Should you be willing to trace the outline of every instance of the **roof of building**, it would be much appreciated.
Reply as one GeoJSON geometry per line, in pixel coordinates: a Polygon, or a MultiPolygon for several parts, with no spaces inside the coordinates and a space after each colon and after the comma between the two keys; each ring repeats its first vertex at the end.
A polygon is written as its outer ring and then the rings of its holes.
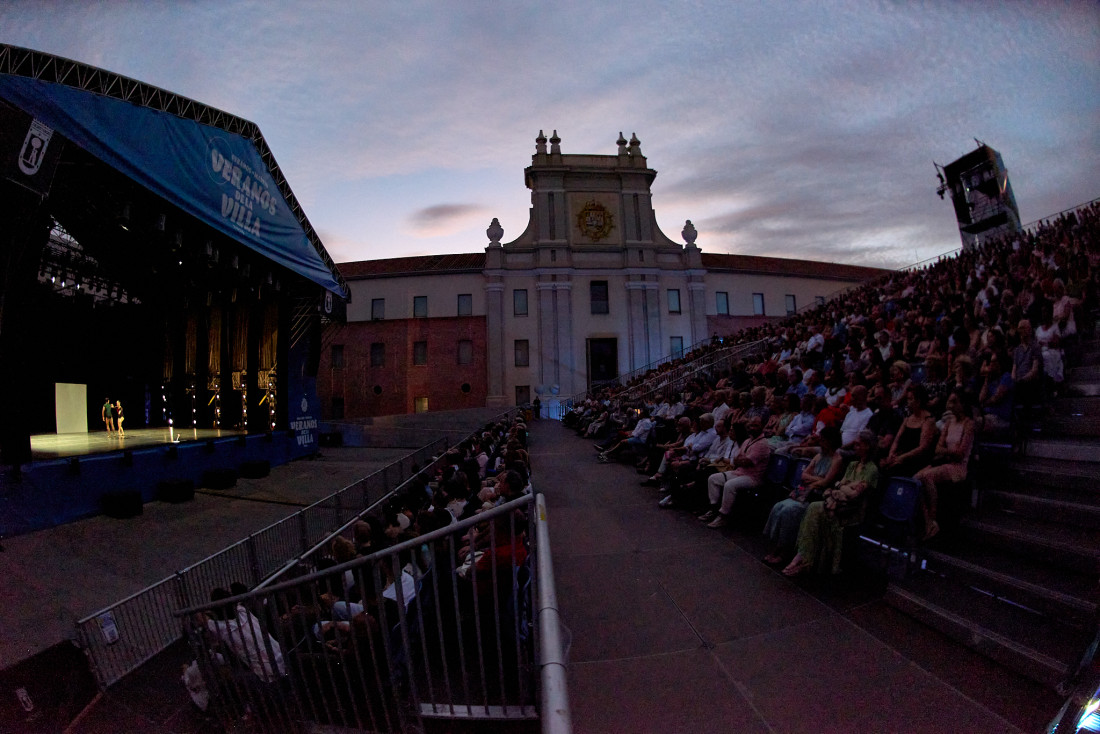
{"type": "MultiPolygon", "coordinates": [[[[852,281],[862,281],[880,276],[890,271],[884,269],[843,264],[769,257],[710,253],[703,252],[702,265],[709,270],[810,277],[852,281]]],[[[486,261],[485,253],[469,253],[416,256],[339,263],[338,267],[343,277],[349,280],[377,277],[449,272],[476,272],[484,269],[486,261]]]]}
{"type": "Polygon", "coordinates": [[[842,280],[866,280],[887,274],[889,270],[879,268],[805,260],[758,256],[712,253],[702,252],[702,264],[707,270],[730,271],[776,275],[801,276],[842,280]]]}
{"type": "Polygon", "coordinates": [[[408,275],[435,272],[476,272],[485,269],[486,256],[484,252],[469,253],[415,256],[340,263],[338,267],[342,275],[348,280],[382,276],[408,275]]]}

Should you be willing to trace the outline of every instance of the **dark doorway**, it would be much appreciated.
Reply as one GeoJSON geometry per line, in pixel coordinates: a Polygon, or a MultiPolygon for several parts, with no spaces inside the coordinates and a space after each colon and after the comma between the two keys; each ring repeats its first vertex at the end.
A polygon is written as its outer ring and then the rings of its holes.
{"type": "Polygon", "coordinates": [[[587,340],[587,364],[588,384],[590,388],[595,384],[615,379],[618,375],[617,339],[613,338],[592,338],[587,340]]]}

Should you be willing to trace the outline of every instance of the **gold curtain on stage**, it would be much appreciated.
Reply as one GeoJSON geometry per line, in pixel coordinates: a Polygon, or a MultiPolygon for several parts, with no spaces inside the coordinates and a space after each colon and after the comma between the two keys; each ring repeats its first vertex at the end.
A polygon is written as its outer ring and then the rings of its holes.
{"type": "Polygon", "coordinates": [[[197,355],[198,347],[197,343],[198,325],[198,314],[192,310],[187,316],[185,331],[185,374],[190,377],[197,373],[197,355]]]}
{"type": "Polygon", "coordinates": [[[248,335],[250,311],[248,307],[239,304],[234,307],[230,341],[230,359],[232,371],[239,373],[243,372],[247,369],[248,357],[247,351],[248,345],[248,335]]]}
{"type": "Polygon", "coordinates": [[[268,302],[265,306],[263,324],[263,330],[260,348],[260,371],[265,372],[276,368],[277,356],[278,319],[279,315],[278,304],[274,302],[268,302]]]}
{"type": "Polygon", "coordinates": [[[169,383],[173,379],[174,369],[174,354],[172,340],[170,334],[170,330],[166,329],[164,335],[164,353],[163,376],[163,383],[169,383]]]}
{"type": "Polygon", "coordinates": [[[209,313],[208,338],[209,349],[208,362],[208,376],[213,377],[220,375],[221,369],[221,345],[222,323],[222,311],[220,307],[213,307],[209,313]]]}

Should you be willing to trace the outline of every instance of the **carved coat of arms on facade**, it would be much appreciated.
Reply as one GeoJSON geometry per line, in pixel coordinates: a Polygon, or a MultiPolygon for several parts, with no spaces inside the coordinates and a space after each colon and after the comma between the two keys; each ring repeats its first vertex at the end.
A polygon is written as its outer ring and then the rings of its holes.
{"type": "Polygon", "coordinates": [[[606,207],[594,200],[589,200],[577,215],[577,223],[580,233],[594,242],[598,242],[609,235],[614,226],[612,213],[608,211],[606,207]]]}

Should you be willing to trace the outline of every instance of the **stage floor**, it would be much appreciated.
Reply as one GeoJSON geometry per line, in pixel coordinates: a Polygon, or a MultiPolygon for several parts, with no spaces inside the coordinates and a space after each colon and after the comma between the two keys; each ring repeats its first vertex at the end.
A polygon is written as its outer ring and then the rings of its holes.
{"type": "Polygon", "coordinates": [[[76,456],[82,456],[145,448],[179,442],[188,442],[243,435],[245,431],[222,429],[189,429],[177,430],[166,428],[126,429],[124,437],[102,431],[83,433],[32,435],[31,439],[32,459],[38,461],[76,456]]]}

